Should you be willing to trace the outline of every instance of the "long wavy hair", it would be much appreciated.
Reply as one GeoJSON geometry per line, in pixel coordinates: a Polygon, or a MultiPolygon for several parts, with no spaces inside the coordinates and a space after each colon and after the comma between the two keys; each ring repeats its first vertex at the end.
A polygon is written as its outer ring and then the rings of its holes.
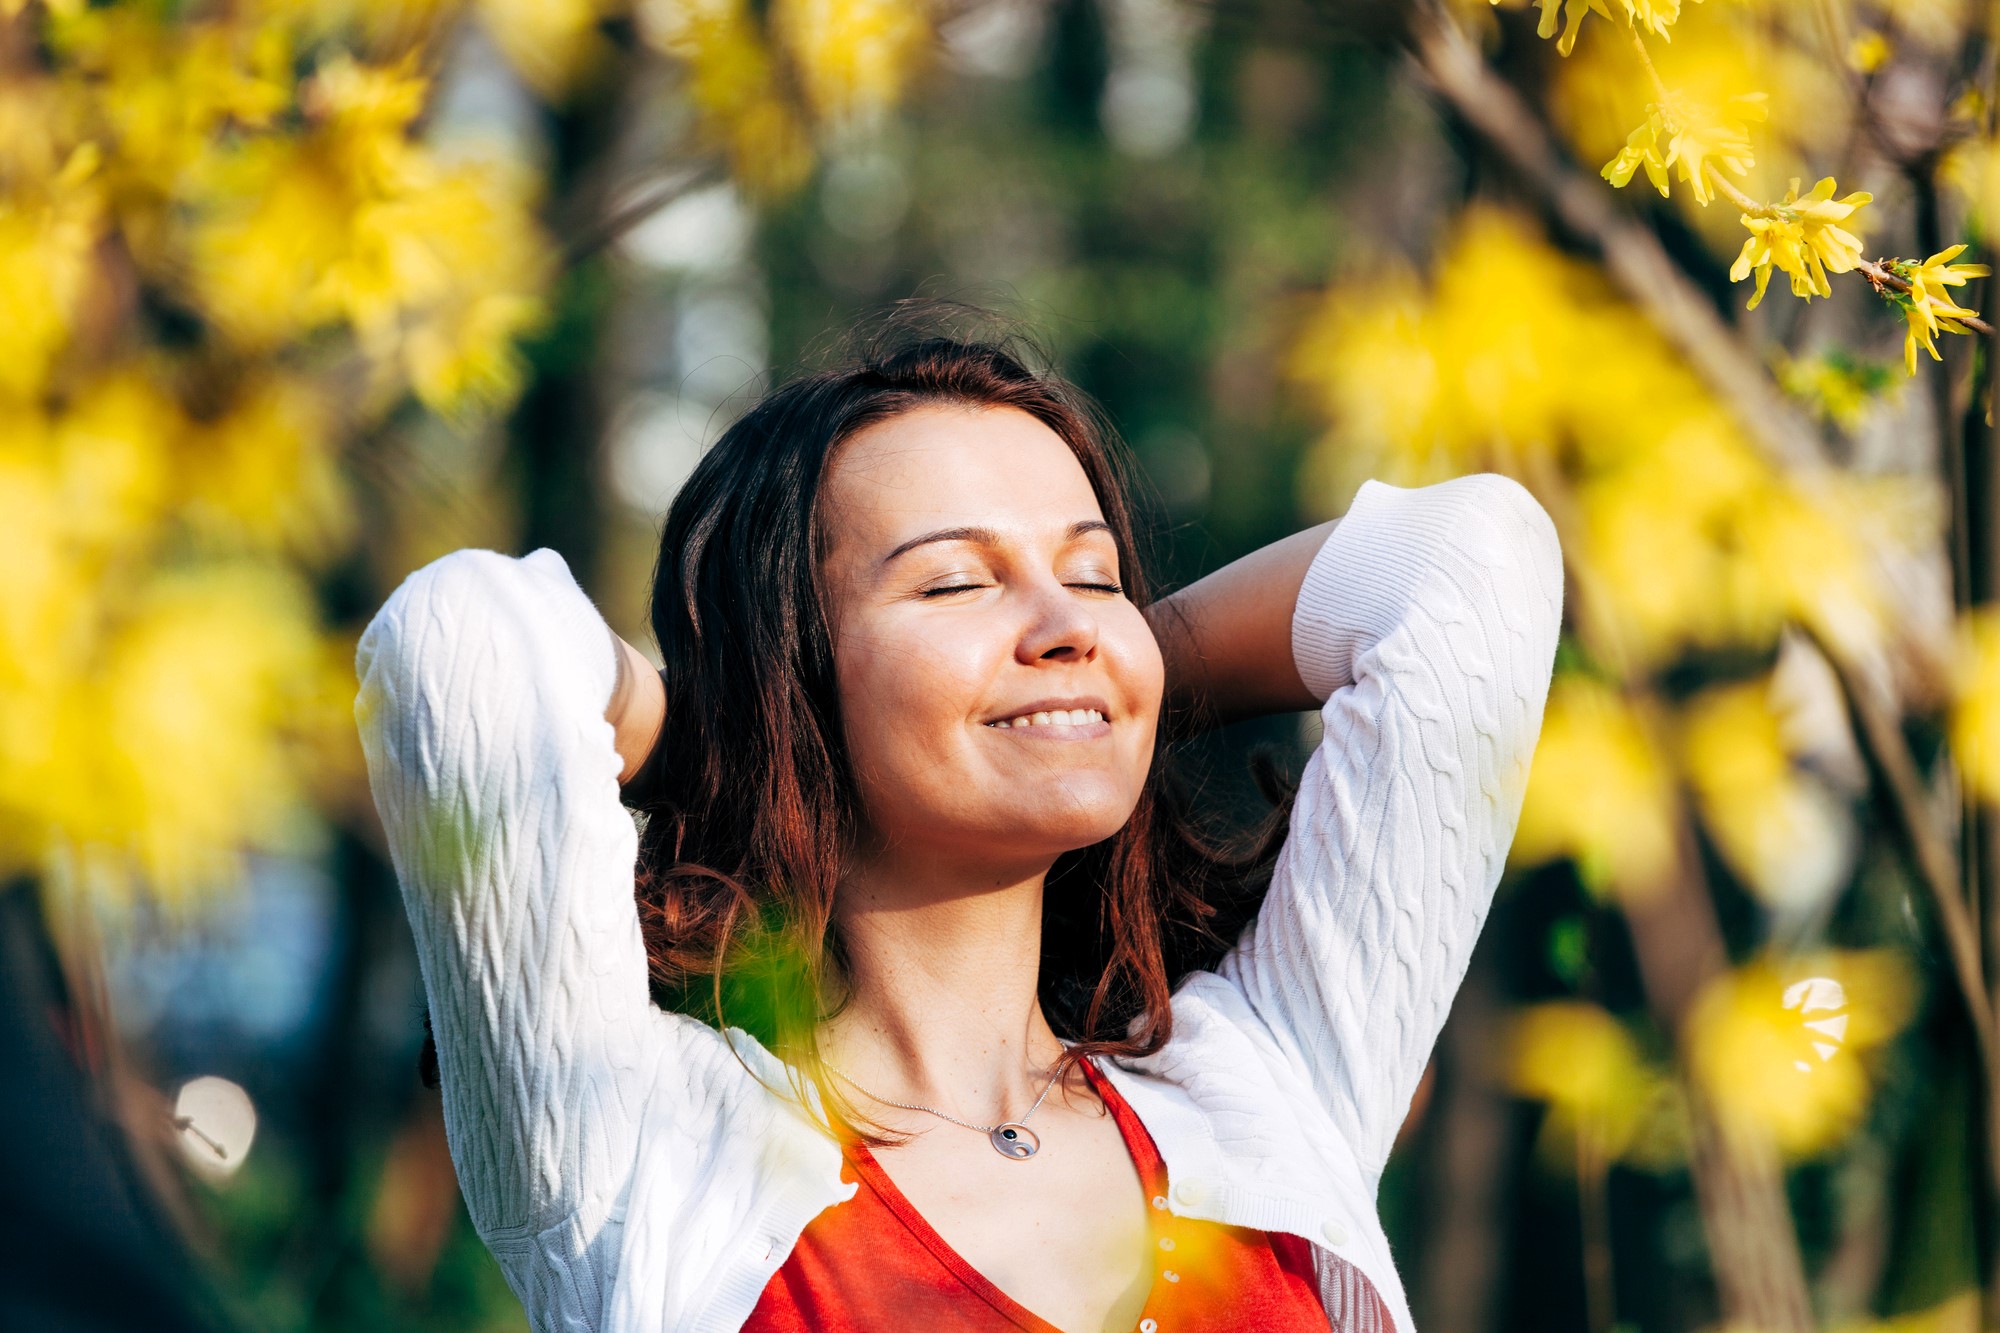
{"type": "MultiPolygon", "coordinates": [[[[635,889],[656,1002],[721,1027],[741,1027],[788,1061],[801,1088],[810,1080],[831,1112],[850,1125],[866,1126],[827,1078],[815,1030],[841,1004],[844,957],[833,908],[843,860],[863,817],[846,755],[822,565],[827,540],[819,495],[840,445],[866,427],[927,404],[1016,409],[1034,417],[1066,442],[1086,474],[1116,542],[1127,593],[1144,607],[1149,596],[1123,447],[1097,411],[1018,334],[980,341],[934,332],[936,312],[905,313],[855,344],[836,366],[792,380],[762,397],[702,458],[664,517],[650,615],[662,659],[668,715],[654,752],[624,793],[643,818],[635,889]]],[[[1128,822],[1110,839],[1059,858],[1046,881],[1039,997],[1051,1027],[1072,1044],[1069,1056],[1151,1054],[1171,1035],[1170,991],[1189,970],[1214,964],[1257,909],[1284,826],[1286,801],[1262,775],[1277,810],[1261,829],[1224,839],[1195,818],[1185,792],[1169,775],[1168,751],[1200,721],[1168,712],[1141,797],[1128,822]]]]}

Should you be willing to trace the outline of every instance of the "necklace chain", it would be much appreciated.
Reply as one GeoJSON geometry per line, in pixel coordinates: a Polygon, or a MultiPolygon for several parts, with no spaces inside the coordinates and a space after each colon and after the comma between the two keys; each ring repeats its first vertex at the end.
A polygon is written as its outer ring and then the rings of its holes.
{"type": "Polygon", "coordinates": [[[1040,1107],[1064,1071],[1059,1065],[1027,1112],[1016,1121],[1004,1120],[992,1126],[974,1124],[934,1108],[896,1101],[874,1094],[830,1062],[826,1062],[827,1068],[843,1080],[873,1100],[892,1107],[929,1114],[956,1125],[982,1133],[991,1135],[1006,1125],[1024,1125],[1040,1107]]]}

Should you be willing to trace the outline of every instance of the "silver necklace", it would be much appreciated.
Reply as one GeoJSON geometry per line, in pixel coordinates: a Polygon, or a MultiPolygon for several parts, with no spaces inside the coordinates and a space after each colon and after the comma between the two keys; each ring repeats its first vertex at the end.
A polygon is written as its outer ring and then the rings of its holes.
{"type": "Polygon", "coordinates": [[[1006,1121],[990,1126],[974,1124],[933,1108],[895,1101],[875,1095],[829,1062],[827,1068],[869,1098],[892,1107],[929,1114],[956,1125],[985,1134],[991,1146],[1004,1157],[1018,1161],[1029,1159],[1039,1151],[1039,1137],[1025,1124],[1041,1106],[1063,1071],[1060,1067],[1051,1077],[1028,1111],[1017,1121],[1006,1121]]]}

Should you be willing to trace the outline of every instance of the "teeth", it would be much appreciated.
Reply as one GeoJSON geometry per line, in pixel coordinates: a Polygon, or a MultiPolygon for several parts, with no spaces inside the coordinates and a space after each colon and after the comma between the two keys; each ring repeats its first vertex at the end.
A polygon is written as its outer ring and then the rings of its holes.
{"type": "Polygon", "coordinates": [[[1011,719],[998,720],[987,725],[1000,729],[1024,728],[1034,726],[1081,726],[1106,721],[1100,710],[1090,709],[1059,710],[1034,712],[1011,719]]]}

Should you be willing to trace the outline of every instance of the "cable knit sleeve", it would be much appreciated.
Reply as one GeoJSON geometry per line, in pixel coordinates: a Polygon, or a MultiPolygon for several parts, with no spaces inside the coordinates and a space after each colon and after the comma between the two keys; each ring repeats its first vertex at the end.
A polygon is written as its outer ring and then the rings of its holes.
{"type": "MultiPolygon", "coordinates": [[[[616,675],[610,632],[559,556],[545,549],[519,561],[487,551],[457,551],[410,576],[376,616],[359,642],[357,716],[373,791],[412,924],[438,1047],[447,1128],[458,1177],[476,1226],[490,1245],[560,1227],[575,1240],[553,1248],[580,1257],[633,1168],[633,1144],[658,1036],[632,891],[636,831],[617,794],[619,762],[603,712],[616,675]]],[[[572,1272],[567,1287],[587,1292],[589,1275],[572,1272]]]]}
{"type": "Polygon", "coordinates": [[[1378,1176],[1467,966],[1512,840],[1547,692],[1561,619],[1562,563],[1553,525],[1534,499],[1512,480],[1487,474],[1409,491],[1370,481],[1315,559],[1301,590],[1292,625],[1294,656],[1306,685],[1325,698],[1323,742],[1304,772],[1286,843],[1259,918],[1222,967],[1345,1130],[1367,1171],[1378,1176]]]}

